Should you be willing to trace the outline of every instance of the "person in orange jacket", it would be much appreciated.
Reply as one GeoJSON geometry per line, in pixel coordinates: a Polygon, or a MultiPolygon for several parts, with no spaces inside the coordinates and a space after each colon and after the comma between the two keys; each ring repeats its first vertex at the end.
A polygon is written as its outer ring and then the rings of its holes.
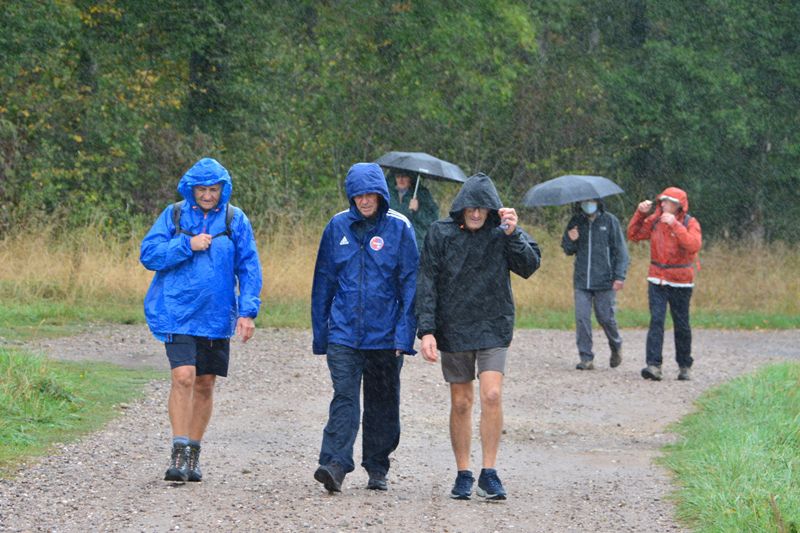
{"type": "Polygon", "coordinates": [[[647,278],[649,307],[651,316],[646,344],[646,367],[640,372],[643,378],[658,381],[662,379],[661,368],[665,317],[668,304],[673,322],[676,358],[679,368],[678,380],[690,380],[693,361],[691,353],[690,301],[694,285],[696,257],[702,245],[702,234],[699,221],[688,213],[688,195],[678,187],[668,187],[657,198],[658,204],[652,214],[653,202],[647,199],[638,204],[637,209],[628,225],[627,236],[630,241],[650,240],[650,264],[647,278]]]}

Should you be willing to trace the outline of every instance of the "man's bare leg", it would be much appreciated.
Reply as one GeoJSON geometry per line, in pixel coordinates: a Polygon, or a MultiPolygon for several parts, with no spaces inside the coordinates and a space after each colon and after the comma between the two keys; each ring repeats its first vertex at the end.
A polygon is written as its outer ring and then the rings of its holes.
{"type": "Polygon", "coordinates": [[[474,387],[472,381],[465,383],[450,383],[451,395],[450,431],[451,443],[456,460],[458,470],[468,470],[470,463],[471,433],[472,425],[472,412],[474,400],[474,387]]]}
{"type": "Polygon", "coordinates": [[[502,401],[502,392],[503,374],[496,371],[484,371],[479,375],[481,410],[480,428],[483,462],[483,468],[495,468],[503,424],[502,401]]]}

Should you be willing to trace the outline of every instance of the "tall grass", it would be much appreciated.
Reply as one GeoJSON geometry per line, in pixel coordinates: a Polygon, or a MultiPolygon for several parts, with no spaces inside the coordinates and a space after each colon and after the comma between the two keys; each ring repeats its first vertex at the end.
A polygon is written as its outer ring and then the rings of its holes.
{"type": "Polygon", "coordinates": [[[107,364],[84,364],[50,361],[34,355],[0,348],[0,478],[24,457],[40,454],[53,443],[98,428],[115,414],[116,406],[141,394],[145,381],[163,377],[163,372],[130,370],[107,364]]]}
{"type": "Polygon", "coordinates": [[[756,374],[742,377],[703,394],[697,403],[698,411],[683,419],[672,428],[682,436],[681,442],[667,446],[663,463],[675,472],[679,489],[674,495],[678,509],[678,516],[697,531],[761,531],[800,532],[800,404],[800,364],[785,363],[764,368],[756,374]]]}
{"type": "MultiPolygon", "coordinates": [[[[99,228],[89,227],[64,234],[53,227],[40,227],[27,230],[0,240],[0,301],[18,306],[44,301],[66,305],[72,308],[100,309],[99,314],[124,307],[129,318],[140,303],[153,276],[138,262],[139,244],[145,229],[126,237],[98,237],[99,228]]],[[[781,244],[747,243],[743,244],[717,243],[706,247],[700,254],[701,265],[693,298],[693,322],[725,327],[797,327],[800,314],[800,251],[781,244]]],[[[283,224],[257,236],[264,274],[262,325],[307,325],[313,269],[322,227],[283,224]]],[[[571,327],[573,299],[572,283],[573,259],[564,255],[560,247],[560,235],[534,227],[529,230],[537,239],[543,254],[542,268],[529,281],[512,276],[521,326],[571,327]]],[[[642,326],[647,324],[646,276],[649,260],[648,243],[630,243],[632,260],[625,287],[618,299],[620,323],[624,326],[642,326]]]]}

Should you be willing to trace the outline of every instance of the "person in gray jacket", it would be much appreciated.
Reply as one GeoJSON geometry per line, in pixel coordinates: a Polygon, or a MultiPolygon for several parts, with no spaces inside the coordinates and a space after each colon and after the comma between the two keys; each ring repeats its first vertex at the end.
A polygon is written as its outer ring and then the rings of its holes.
{"type": "Polygon", "coordinates": [[[492,180],[484,174],[477,174],[467,180],[454,200],[448,217],[432,223],[425,239],[417,281],[416,301],[417,331],[424,360],[437,362],[441,351],[441,368],[445,380],[450,386],[450,437],[458,472],[450,497],[461,500],[470,500],[474,479],[470,467],[470,453],[476,365],[480,395],[480,431],[482,450],[482,468],[478,481],[477,495],[490,500],[505,500],[507,495],[495,467],[502,430],[502,388],[507,352],[513,335],[515,312],[510,275],[512,271],[523,278],[529,278],[539,267],[541,255],[535,241],[517,225],[517,214],[513,208],[503,207],[492,180]]]}
{"type": "Polygon", "coordinates": [[[562,238],[562,248],[566,254],[575,256],[573,276],[576,330],[576,339],[580,360],[575,369],[591,371],[594,367],[591,314],[593,305],[597,320],[605,332],[610,350],[610,365],[613,369],[622,363],[622,341],[615,317],[616,291],[623,289],[629,258],[624,236],[618,218],[605,210],[601,199],[582,201],[575,205],[575,213],[568,223],[562,238]]]}

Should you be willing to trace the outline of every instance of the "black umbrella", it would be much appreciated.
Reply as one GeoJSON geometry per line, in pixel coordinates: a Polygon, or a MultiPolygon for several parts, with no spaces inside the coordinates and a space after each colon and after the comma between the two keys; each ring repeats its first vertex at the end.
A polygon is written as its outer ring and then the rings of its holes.
{"type": "Polygon", "coordinates": [[[625,192],[612,181],[604,177],[587,175],[565,175],[536,185],[527,191],[521,203],[528,207],[565,205],[570,203],[600,198],[625,192]]]}
{"type": "Polygon", "coordinates": [[[414,192],[416,198],[417,189],[422,176],[435,180],[450,181],[464,183],[467,178],[464,172],[456,165],[422,152],[405,152],[391,151],[378,158],[375,162],[383,167],[417,173],[419,177],[414,192]]]}

